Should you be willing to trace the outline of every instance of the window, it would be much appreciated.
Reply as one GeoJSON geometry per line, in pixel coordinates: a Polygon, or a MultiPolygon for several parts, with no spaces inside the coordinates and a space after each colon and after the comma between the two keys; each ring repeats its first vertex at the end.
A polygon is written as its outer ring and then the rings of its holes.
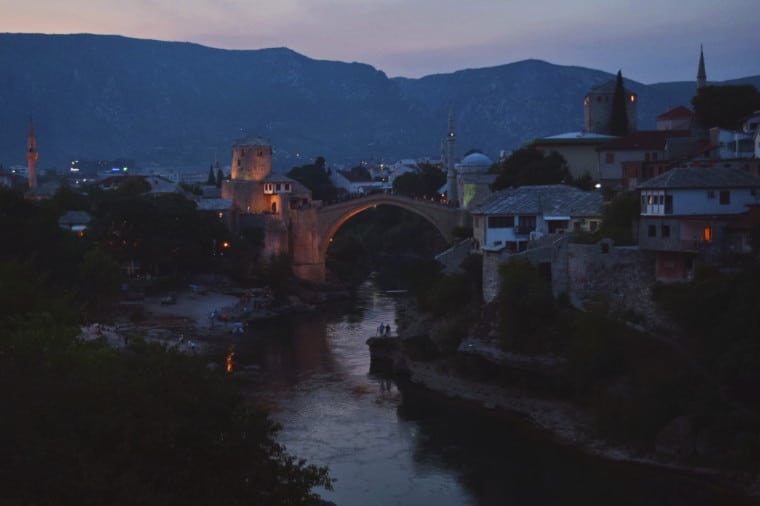
{"type": "Polygon", "coordinates": [[[664,201],[664,195],[659,195],[658,198],[658,203],[659,205],[663,205],[664,201]]]}
{"type": "Polygon", "coordinates": [[[703,240],[706,242],[711,242],[712,240],[712,230],[710,226],[705,226],[703,230],[703,240]]]}
{"type": "Polygon", "coordinates": [[[648,237],[656,237],[656,226],[654,225],[649,225],[648,228],[648,237]]]}
{"type": "Polygon", "coordinates": [[[715,197],[715,192],[711,190],[707,192],[707,198],[710,199],[714,199],[715,197]]]}
{"type": "Polygon", "coordinates": [[[263,155],[263,150],[260,149],[257,151],[257,155],[258,157],[262,157],[263,155]]]}
{"type": "Polygon", "coordinates": [[[657,152],[653,152],[651,156],[651,159],[654,161],[658,160],[658,154],[657,152]]]}
{"type": "Polygon", "coordinates": [[[730,203],[730,191],[726,190],[721,190],[719,196],[719,201],[720,205],[729,205],[730,203]]]}
{"type": "Polygon", "coordinates": [[[598,222],[596,221],[590,221],[589,224],[591,233],[597,230],[598,226],[598,222]]]}
{"type": "Polygon", "coordinates": [[[519,216],[518,221],[518,232],[522,234],[526,234],[530,232],[535,230],[536,226],[536,216],[519,216]]]}
{"type": "Polygon", "coordinates": [[[511,216],[488,216],[488,228],[512,228],[514,225],[514,218],[511,216]]]}
{"type": "Polygon", "coordinates": [[[291,184],[287,183],[285,185],[285,191],[288,192],[291,190],[290,185],[291,184]]]}
{"type": "Polygon", "coordinates": [[[606,152],[605,155],[605,163],[611,164],[615,162],[615,157],[613,152],[606,152]]]}
{"type": "Polygon", "coordinates": [[[664,238],[669,238],[670,236],[670,226],[668,225],[662,225],[661,230],[661,236],[664,238]]]}
{"type": "Polygon", "coordinates": [[[282,184],[278,183],[276,185],[276,191],[279,192],[281,191],[281,185],[282,184]]]}

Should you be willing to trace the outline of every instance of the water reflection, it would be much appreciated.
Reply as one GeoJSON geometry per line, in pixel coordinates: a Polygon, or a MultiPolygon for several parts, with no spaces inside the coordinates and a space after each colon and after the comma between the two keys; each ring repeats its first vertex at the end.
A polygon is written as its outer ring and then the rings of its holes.
{"type": "Polygon", "coordinates": [[[737,499],[723,495],[713,487],[697,479],[636,466],[620,465],[583,456],[571,449],[552,443],[517,420],[497,416],[415,390],[400,389],[391,379],[369,374],[369,353],[365,343],[383,321],[396,327],[394,299],[366,286],[358,293],[351,310],[342,309],[336,314],[314,314],[304,318],[258,324],[249,336],[235,337],[235,370],[253,372],[245,376],[252,397],[272,410],[274,418],[284,426],[279,438],[293,453],[319,465],[327,465],[336,481],[335,490],[322,495],[340,505],[497,505],[568,504],[675,505],[740,504],[737,499]]]}

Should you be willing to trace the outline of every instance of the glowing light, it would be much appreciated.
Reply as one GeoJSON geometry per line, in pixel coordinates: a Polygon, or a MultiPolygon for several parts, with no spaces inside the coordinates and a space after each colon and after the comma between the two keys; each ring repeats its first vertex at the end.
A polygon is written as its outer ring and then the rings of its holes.
{"type": "Polygon", "coordinates": [[[230,247],[230,243],[226,241],[225,240],[222,244],[222,247],[226,249],[230,247]]]}
{"type": "Polygon", "coordinates": [[[631,95],[630,98],[630,102],[632,102],[632,103],[636,101],[634,100],[636,100],[634,95],[631,95]]]}
{"type": "Polygon", "coordinates": [[[235,352],[233,351],[234,352],[230,352],[226,358],[226,372],[229,373],[233,372],[233,357],[235,356],[235,352]]]}

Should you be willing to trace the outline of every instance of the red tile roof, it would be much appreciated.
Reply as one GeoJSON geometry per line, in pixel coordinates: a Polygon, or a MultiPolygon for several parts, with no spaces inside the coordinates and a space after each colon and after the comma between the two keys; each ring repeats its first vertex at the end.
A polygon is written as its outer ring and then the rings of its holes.
{"type": "Polygon", "coordinates": [[[694,116],[694,112],[687,108],[683,106],[678,106],[658,116],[656,120],[664,120],[686,118],[691,118],[694,116]]]}
{"type": "Polygon", "coordinates": [[[624,137],[616,139],[596,149],[600,151],[637,150],[664,150],[667,140],[674,137],[687,137],[691,135],[690,131],[686,130],[670,130],[666,131],[656,130],[642,130],[631,133],[624,137]]]}

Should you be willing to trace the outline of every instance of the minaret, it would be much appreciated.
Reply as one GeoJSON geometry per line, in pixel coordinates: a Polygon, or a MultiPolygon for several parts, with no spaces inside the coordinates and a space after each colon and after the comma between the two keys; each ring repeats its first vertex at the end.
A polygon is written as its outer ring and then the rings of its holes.
{"type": "Polygon", "coordinates": [[[447,168],[447,199],[450,204],[458,205],[459,198],[457,188],[457,179],[454,165],[455,147],[456,138],[454,128],[454,122],[453,107],[450,107],[448,122],[447,145],[447,168]]]}
{"type": "Polygon", "coordinates": [[[705,86],[706,86],[706,75],[702,45],[700,45],[700,55],[698,68],[697,79],[697,91],[705,86]]]}
{"type": "Polygon", "coordinates": [[[28,182],[30,191],[34,191],[37,187],[36,162],[39,158],[39,154],[37,150],[36,139],[31,118],[30,119],[30,124],[28,136],[27,156],[28,164],[28,182]]]}

